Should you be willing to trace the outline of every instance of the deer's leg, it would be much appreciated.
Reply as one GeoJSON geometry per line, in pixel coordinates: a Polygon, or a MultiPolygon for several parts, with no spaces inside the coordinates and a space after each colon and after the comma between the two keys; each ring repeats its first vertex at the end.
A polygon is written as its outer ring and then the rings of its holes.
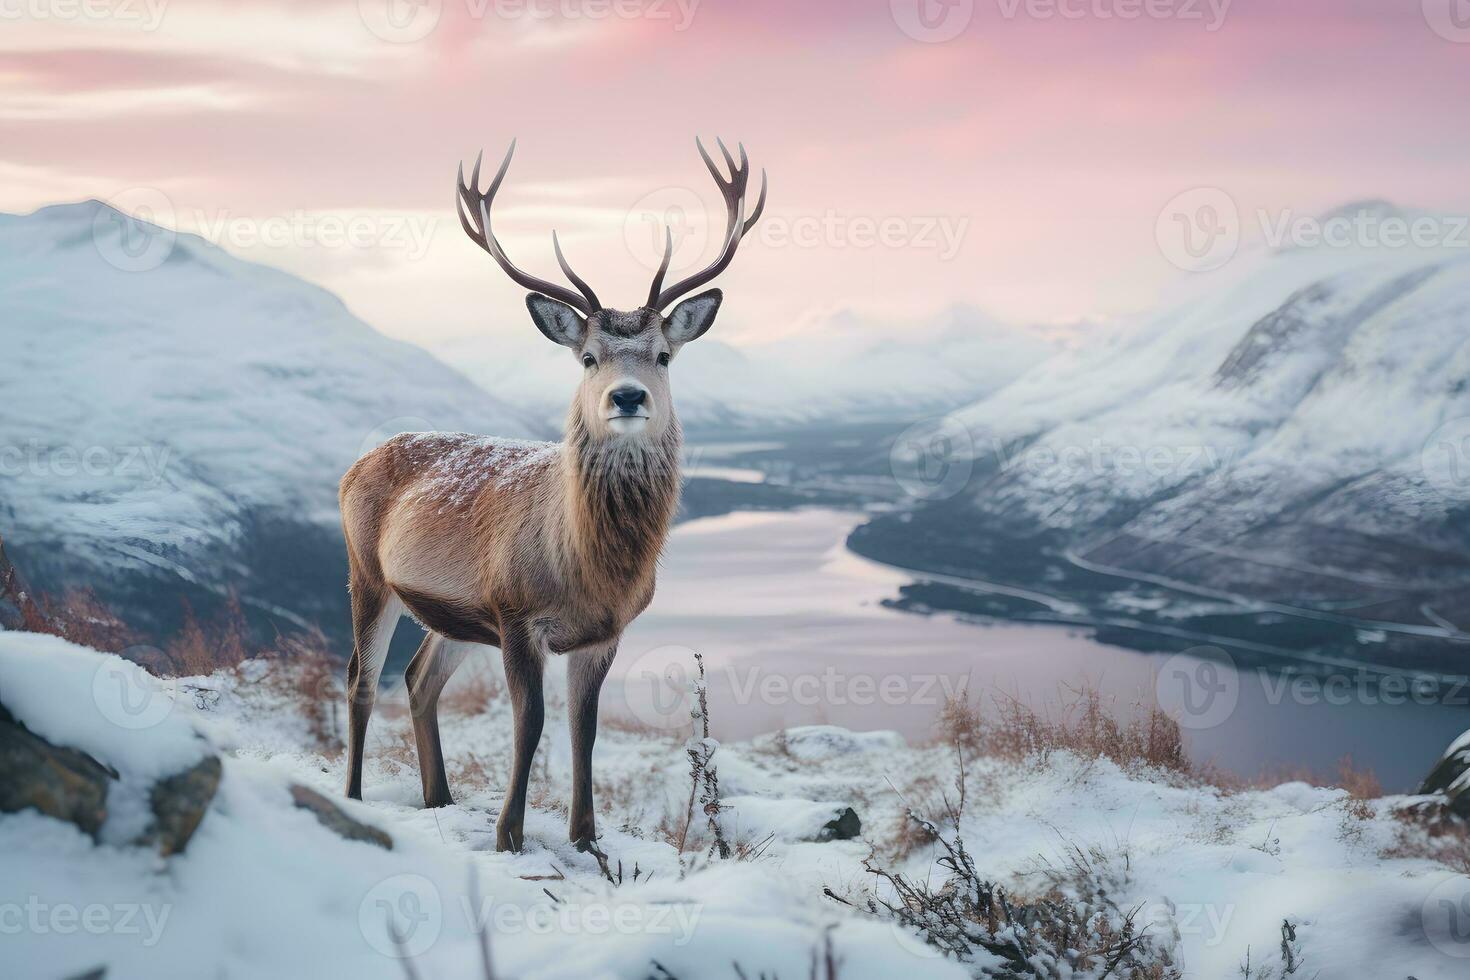
{"type": "Polygon", "coordinates": [[[568,663],[568,714],[573,762],[573,786],[569,825],[569,839],[583,850],[596,839],[591,763],[597,728],[600,691],[616,652],[616,645],[604,650],[573,655],[568,663]]]}
{"type": "Polygon", "coordinates": [[[528,781],[533,759],[542,731],[544,716],[542,685],[542,658],[539,650],[534,649],[526,623],[505,624],[502,635],[502,652],[508,690],[512,701],[514,720],[514,760],[504,803],[497,827],[497,851],[520,851],[523,843],[523,826],[528,781]]]}
{"type": "Polygon", "coordinates": [[[347,797],[360,800],[365,737],[376,696],[378,683],[394,629],[402,610],[401,603],[381,581],[373,582],[353,571],[351,597],[354,637],[354,649],[348,666],[347,687],[349,739],[347,797]]]}
{"type": "Polygon", "coordinates": [[[444,686],[468,653],[470,647],[430,631],[425,637],[405,673],[414,728],[424,800],[427,807],[447,806],[453,803],[445,771],[437,718],[437,705],[444,686]]]}

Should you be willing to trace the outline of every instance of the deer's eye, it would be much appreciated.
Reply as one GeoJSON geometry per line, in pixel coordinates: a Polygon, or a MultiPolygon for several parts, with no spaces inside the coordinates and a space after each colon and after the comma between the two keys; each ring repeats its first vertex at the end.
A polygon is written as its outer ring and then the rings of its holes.
{"type": "Polygon", "coordinates": [[[585,368],[590,369],[596,367],[597,363],[595,357],[589,353],[584,353],[582,357],[582,362],[585,368]]]}
{"type": "Polygon", "coordinates": [[[667,366],[670,361],[670,354],[667,352],[661,352],[657,358],[657,363],[661,366],[667,366]]]}

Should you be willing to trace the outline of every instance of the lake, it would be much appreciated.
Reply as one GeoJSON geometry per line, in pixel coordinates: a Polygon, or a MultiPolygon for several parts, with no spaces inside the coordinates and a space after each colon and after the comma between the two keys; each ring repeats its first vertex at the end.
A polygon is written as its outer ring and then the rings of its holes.
{"type": "Polygon", "coordinates": [[[1055,717],[1072,688],[1092,684],[1123,714],[1157,698],[1184,724],[1190,756],[1244,777],[1305,770],[1330,775],[1344,756],[1375,772],[1389,792],[1411,792],[1453,738],[1470,727],[1469,691],[1442,691],[1432,697],[1407,687],[1393,691],[1346,675],[1327,679],[1236,667],[1214,656],[1145,654],[1096,642],[1085,630],[1054,626],[965,621],[948,614],[921,616],[885,608],[881,602],[921,576],[871,562],[850,553],[843,544],[861,513],[809,509],[725,515],[686,522],[675,529],[667,545],[654,602],[626,633],[603,698],[605,714],[630,716],[657,727],[689,729],[688,683],[697,651],[707,667],[712,735],[739,739],[794,725],[828,723],[859,730],[894,729],[913,741],[927,738],[946,694],[962,692],[985,711],[999,698],[1013,697],[1055,717]]]}

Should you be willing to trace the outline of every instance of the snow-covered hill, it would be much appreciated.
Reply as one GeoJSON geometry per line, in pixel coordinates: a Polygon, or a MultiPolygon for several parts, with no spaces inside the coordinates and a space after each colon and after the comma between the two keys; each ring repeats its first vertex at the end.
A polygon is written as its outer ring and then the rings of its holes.
{"type": "MultiPolygon", "coordinates": [[[[973,446],[973,477],[955,497],[914,514],[906,532],[959,521],[981,535],[985,529],[1048,532],[1082,568],[1187,589],[1214,599],[1237,597],[1349,609],[1361,621],[1399,624],[1421,639],[1459,642],[1470,625],[1470,259],[1467,248],[1320,247],[1286,249],[1243,257],[1227,280],[1210,280],[1186,302],[1057,355],[1007,387],[952,416],[952,431],[965,430],[973,446]]],[[[1386,645],[1394,648],[1405,635],[1391,628],[1386,645]]]]}
{"type": "MultiPolygon", "coordinates": [[[[934,319],[901,327],[845,312],[816,318],[792,329],[783,339],[738,347],[720,341],[719,330],[682,350],[671,374],[677,409],[684,426],[695,433],[721,429],[762,429],[811,423],[912,419],[948,410],[1006,385],[1055,350],[1064,332],[1002,325],[969,307],[953,307],[934,319]]],[[[500,398],[528,408],[539,417],[560,424],[581,371],[572,356],[542,339],[526,322],[523,329],[452,340],[435,347],[435,353],[500,398]]]]}
{"type": "Polygon", "coordinates": [[[1463,978],[1468,947],[1460,919],[1470,880],[1448,868],[1464,838],[1426,836],[1406,798],[1363,799],[1297,782],[1262,791],[1226,792],[1170,772],[1044,749],[1009,760],[948,745],[910,746],[892,732],[854,733],[823,725],[714,749],[723,825],[739,856],[713,857],[703,814],[691,809],[689,761],[679,737],[607,725],[596,745],[600,842],[609,871],[567,843],[564,805],[570,786],[563,700],[552,697],[520,855],[492,851],[510,753],[511,713],[492,657],[472,657],[452,683],[440,712],[455,806],[422,809],[408,708],[391,694],[372,722],[365,803],[342,799],[341,692],[303,684],[290,663],[253,661],[210,677],[157,681],[132,664],[45,636],[0,632],[0,773],[4,976],[20,980],[104,974],[110,980],[226,976],[240,980],[310,977],[610,978],[887,980],[894,977],[1217,980],[1242,975],[1350,980],[1463,978]],[[948,921],[921,914],[921,897],[962,907],[984,878],[1006,891],[994,909],[948,921]],[[861,813],[860,839],[820,839],[813,824],[843,805],[861,813]],[[940,841],[909,831],[911,808],[948,842],[963,839],[972,878],[958,877],[940,841]],[[905,876],[915,910],[907,924],[867,903],[906,901],[873,868],[905,876]],[[1133,953],[1098,955],[1097,940],[1143,936],[1133,953]],[[936,949],[913,924],[935,939],[962,931],[978,940],[936,949]],[[1059,936],[1041,916],[1069,916],[1079,927],[1059,936]],[[15,796],[49,786],[32,804],[15,796]],[[45,781],[64,766],[70,779],[45,781]]]}
{"type": "Polygon", "coordinates": [[[158,614],[178,613],[178,594],[236,587],[250,604],[271,606],[291,617],[314,618],[318,603],[341,596],[335,485],[358,454],[395,431],[433,427],[523,436],[544,430],[415,346],[387,339],[353,316],[335,296],[283,273],[239,260],[195,236],[167,233],[127,218],[97,202],[50,207],[27,216],[0,215],[0,530],[14,558],[41,587],[84,585],[127,597],[130,620],[152,601],[158,614]]]}

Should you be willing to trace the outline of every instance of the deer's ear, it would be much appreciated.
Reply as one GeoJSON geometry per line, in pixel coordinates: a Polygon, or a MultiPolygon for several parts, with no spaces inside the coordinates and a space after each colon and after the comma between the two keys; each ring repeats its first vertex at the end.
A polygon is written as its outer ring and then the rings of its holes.
{"type": "Polygon", "coordinates": [[[683,344],[698,338],[706,332],[712,324],[722,300],[721,289],[715,288],[680,302],[667,316],[664,328],[665,336],[671,344],[683,344]]]}
{"type": "Polygon", "coordinates": [[[567,304],[535,292],[527,295],[527,305],[535,325],[549,340],[574,349],[580,348],[587,335],[587,322],[577,311],[567,304]]]}

